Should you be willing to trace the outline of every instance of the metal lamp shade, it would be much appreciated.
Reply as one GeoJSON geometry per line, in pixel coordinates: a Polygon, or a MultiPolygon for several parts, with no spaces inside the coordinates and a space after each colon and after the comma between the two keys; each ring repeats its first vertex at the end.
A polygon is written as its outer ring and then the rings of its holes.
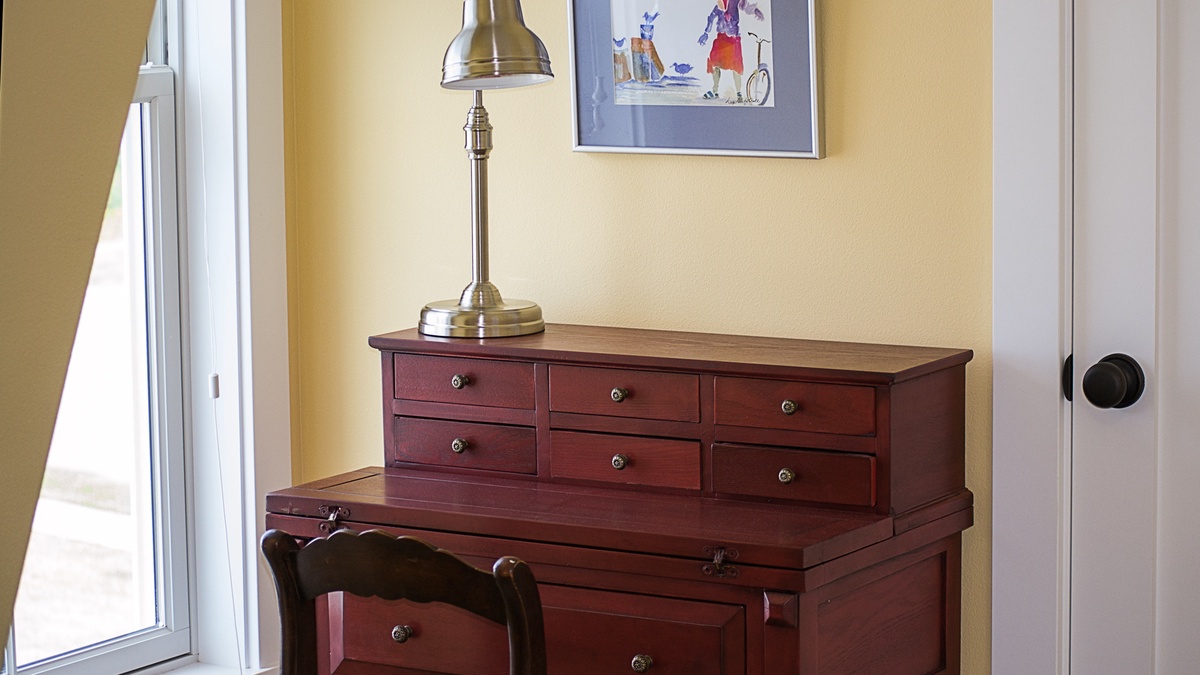
{"type": "Polygon", "coordinates": [[[451,41],[444,58],[442,86],[446,88],[472,90],[509,88],[535,84],[549,80],[553,77],[547,52],[541,40],[525,26],[519,0],[465,0],[462,31],[451,41]]]}

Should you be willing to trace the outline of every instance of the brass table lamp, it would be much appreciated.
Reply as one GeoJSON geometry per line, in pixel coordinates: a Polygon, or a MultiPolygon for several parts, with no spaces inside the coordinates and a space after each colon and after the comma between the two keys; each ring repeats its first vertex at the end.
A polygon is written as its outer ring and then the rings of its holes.
{"type": "Polygon", "coordinates": [[[474,90],[474,100],[464,128],[471,170],[472,226],[472,280],[458,299],[430,303],[421,312],[420,333],[433,336],[482,338],[524,335],[544,330],[541,308],[533,302],[503,298],[495,285],[489,280],[487,183],[487,159],[492,147],[492,128],[482,101],[482,90],[518,87],[548,81],[553,77],[547,52],[541,40],[525,26],[518,0],[465,0],[463,26],[448,48],[444,58],[442,86],[451,89],[474,90]]]}

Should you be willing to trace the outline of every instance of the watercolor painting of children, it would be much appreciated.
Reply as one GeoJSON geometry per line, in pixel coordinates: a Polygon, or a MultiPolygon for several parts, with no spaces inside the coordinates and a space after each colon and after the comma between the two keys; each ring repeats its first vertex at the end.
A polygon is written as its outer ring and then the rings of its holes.
{"type": "Polygon", "coordinates": [[[750,72],[774,69],[771,0],[714,0],[681,0],[611,0],[613,60],[613,102],[618,105],[706,106],[723,105],[743,105],[749,107],[774,107],[774,95],[751,97],[744,87],[750,72]],[[742,39],[744,31],[750,30],[764,40],[742,39]]]}

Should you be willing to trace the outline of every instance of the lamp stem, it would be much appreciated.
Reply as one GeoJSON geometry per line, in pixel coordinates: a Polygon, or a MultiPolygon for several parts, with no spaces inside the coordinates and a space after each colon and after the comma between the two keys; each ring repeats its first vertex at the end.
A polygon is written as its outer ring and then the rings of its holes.
{"type": "Polygon", "coordinates": [[[468,114],[467,124],[464,128],[466,135],[466,148],[470,161],[470,181],[472,205],[472,278],[474,286],[489,282],[488,201],[487,159],[493,147],[492,138],[492,127],[489,122],[488,114],[483,105],[482,90],[474,90],[474,102],[468,114]]]}
{"type": "Polygon", "coordinates": [[[466,145],[471,167],[472,233],[472,281],[463,291],[459,299],[429,303],[422,311],[418,331],[425,335],[444,337],[483,338],[529,335],[544,330],[541,307],[527,300],[504,299],[495,285],[488,280],[488,212],[487,159],[492,148],[492,128],[482,101],[482,91],[474,90],[474,103],[469,112],[466,127],[466,145]]]}

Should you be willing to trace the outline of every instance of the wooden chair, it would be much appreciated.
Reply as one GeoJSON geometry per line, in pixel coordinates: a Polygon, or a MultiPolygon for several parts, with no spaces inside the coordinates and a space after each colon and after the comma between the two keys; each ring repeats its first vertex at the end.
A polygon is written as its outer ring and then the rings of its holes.
{"type": "Polygon", "coordinates": [[[260,545],[274,575],[282,624],[282,652],[281,675],[317,675],[316,597],[338,590],[365,597],[376,596],[389,600],[407,599],[419,603],[439,602],[450,604],[508,627],[510,675],[546,675],[546,652],[541,604],[533,574],[523,561],[508,556],[496,560],[491,573],[476,568],[448,552],[411,537],[395,537],[378,529],[359,533],[348,530],[336,531],[328,537],[315,539],[301,547],[290,534],[272,529],[263,535],[260,545]]]}

